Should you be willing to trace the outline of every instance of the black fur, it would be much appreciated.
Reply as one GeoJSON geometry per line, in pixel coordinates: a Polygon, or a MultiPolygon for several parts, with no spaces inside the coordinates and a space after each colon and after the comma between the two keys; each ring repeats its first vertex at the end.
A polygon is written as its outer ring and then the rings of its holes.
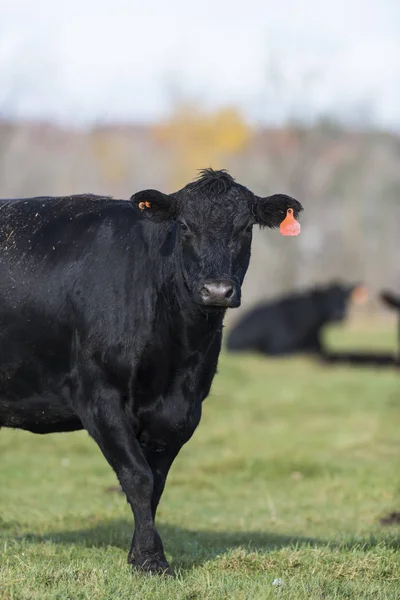
{"type": "Polygon", "coordinates": [[[271,200],[255,197],[248,189],[236,183],[226,172],[205,170],[199,179],[171,196],[152,189],[139,192],[126,202],[91,196],[26,199],[0,202],[0,425],[42,433],[87,429],[116,473],[135,515],[135,532],[128,560],[138,568],[158,572],[169,569],[154,522],[155,514],[171,464],[184,443],[188,441],[199,423],[203,400],[207,397],[216,369],[221,345],[222,323],[226,307],[240,304],[240,290],[249,262],[253,223],[275,227],[289,204],[297,214],[302,206],[285,196],[271,202],[272,210],[265,210],[271,200]],[[204,281],[228,281],[235,293],[220,304],[204,305],[204,281]]]}

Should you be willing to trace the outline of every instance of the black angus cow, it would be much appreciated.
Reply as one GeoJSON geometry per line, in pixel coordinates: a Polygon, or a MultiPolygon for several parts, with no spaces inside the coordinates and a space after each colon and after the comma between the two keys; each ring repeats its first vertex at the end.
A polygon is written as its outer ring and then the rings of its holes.
{"type": "Polygon", "coordinates": [[[155,190],[144,190],[123,201],[89,195],[53,198],[45,197],[0,202],[0,427],[18,428],[41,434],[86,429],[96,442],[118,478],[135,516],[135,530],[128,559],[135,567],[151,572],[168,572],[168,565],[154,520],[168,472],[182,445],[190,439],[200,420],[203,400],[207,397],[214,376],[221,347],[222,325],[226,308],[240,306],[242,283],[249,264],[253,225],[278,228],[287,214],[299,215],[302,205],[284,194],[261,198],[237,183],[227,172],[203,170],[199,178],[171,196],[155,190]]]}
{"type": "Polygon", "coordinates": [[[231,351],[253,351],[272,356],[288,355],[298,353],[306,353],[319,355],[323,352],[322,337],[323,327],[329,323],[340,321],[344,319],[346,315],[348,302],[353,293],[359,287],[336,283],[323,287],[315,288],[304,292],[294,293],[258,306],[243,317],[232,329],[227,338],[227,348],[231,351]]]}

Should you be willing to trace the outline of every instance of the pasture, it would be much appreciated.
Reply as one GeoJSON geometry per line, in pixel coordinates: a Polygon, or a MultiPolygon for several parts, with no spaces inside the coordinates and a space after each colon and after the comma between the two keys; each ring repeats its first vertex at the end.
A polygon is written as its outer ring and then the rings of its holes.
{"type": "MultiPolygon", "coordinates": [[[[19,431],[0,431],[0,600],[124,600],[129,598],[159,600],[281,599],[306,600],[354,599],[395,600],[400,597],[399,526],[381,526],[379,519],[400,506],[400,374],[390,369],[375,370],[320,366],[306,359],[271,360],[249,355],[229,355],[223,352],[211,396],[205,401],[201,425],[174,462],[158,512],[158,525],[175,577],[167,579],[133,574],[126,560],[132,532],[131,512],[123,496],[116,491],[116,478],[98,449],[85,432],[39,436],[19,431]]],[[[332,347],[396,348],[396,330],[391,323],[377,331],[368,327],[337,328],[328,333],[332,347]]]]}

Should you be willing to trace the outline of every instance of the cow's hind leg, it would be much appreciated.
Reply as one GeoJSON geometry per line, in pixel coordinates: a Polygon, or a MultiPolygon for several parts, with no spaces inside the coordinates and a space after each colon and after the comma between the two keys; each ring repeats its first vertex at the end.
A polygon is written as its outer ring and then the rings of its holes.
{"type": "Polygon", "coordinates": [[[90,405],[90,409],[80,409],[80,416],[84,426],[97,443],[111,466],[115,471],[134,513],[135,523],[135,530],[130,551],[127,560],[135,567],[148,572],[169,573],[169,566],[165,557],[162,543],[159,535],[155,527],[152,508],[152,503],[154,484],[153,473],[136,438],[135,434],[129,423],[119,395],[114,389],[98,385],[96,390],[94,403],[90,405]]]}

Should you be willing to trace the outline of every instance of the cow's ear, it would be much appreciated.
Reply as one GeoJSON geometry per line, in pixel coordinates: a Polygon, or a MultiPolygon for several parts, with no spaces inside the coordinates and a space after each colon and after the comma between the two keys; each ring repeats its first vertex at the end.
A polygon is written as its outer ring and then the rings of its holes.
{"type": "Polygon", "coordinates": [[[261,227],[278,228],[288,215],[288,211],[290,209],[289,214],[293,215],[294,219],[297,219],[303,208],[300,202],[289,196],[284,194],[277,194],[264,198],[255,196],[253,203],[253,213],[255,220],[261,227]]]}
{"type": "Polygon", "coordinates": [[[159,221],[163,221],[176,218],[177,214],[177,203],[175,197],[172,195],[165,194],[157,190],[150,189],[138,192],[132,196],[130,200],[134,203],[137,207],[146,217],[159,221]]]}

